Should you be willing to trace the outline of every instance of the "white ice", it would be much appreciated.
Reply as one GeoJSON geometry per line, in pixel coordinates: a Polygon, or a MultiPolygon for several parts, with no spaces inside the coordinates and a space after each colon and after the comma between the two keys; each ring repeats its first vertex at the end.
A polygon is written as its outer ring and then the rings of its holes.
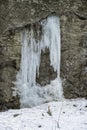
{"type": "MultiPolygon", "coordinates": [[[[41,22],[42,28],[42,33],[41,40],[37,41],[39,42],[37,44],[36,41],[34,37],[34,31],[31,26],[31,29],[24,29],[21,34],[21,42],[22,46],[21,55],[21,61],[20,70],[17,75],[17,79],[16,84],[17,92],[20,97],[21,108],[22,107],[31,107],[37,105],[54,100],[58,100],[62,99],[63,95],[62,87],[61,83],[60,74],[60,25],[59,18],[55,16],[50,16],[45,20],[41,22]],[[48,85],[41,87],[36,82],[36,72],[39,76],[39,71],[41,54],[41,50],[45,51],[45,48],[49,48],[50,56],[50,65],[53,66],[55,72],[56,70],[57,72],[57,78],[48,85]]],[[[37,31],[38,33],[38,30],[37,31]]]]}

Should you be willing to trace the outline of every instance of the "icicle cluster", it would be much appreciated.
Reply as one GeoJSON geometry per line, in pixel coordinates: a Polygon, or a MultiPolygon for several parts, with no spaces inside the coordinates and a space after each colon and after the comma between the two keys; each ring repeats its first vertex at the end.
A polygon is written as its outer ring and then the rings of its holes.
{"type": "Polygon", "coordinates": [[[40,40],[39,40],[37,44],[36,41],[34,37],[34,32],[32,26],[31,29],[26,29],[22,31],[21,36],[21,42],[22,46],[21,55],[21,65],[19,73],[18,71],[16,86],[20,96],[20,99],[21,107],[30,107],[41,104],[41,103],[48,102],[53,100],[57,100],[62,98],[62,90],[60,78],[60,27],[59,18],[55,16],[50,16],[52,17],[49,17],[44,21],[41,22],[42,30],[42,35],[40,40]],[[36,84],[36,74],[37,72],[39,76],[39,71],[41,56],[41,50],[45,51],[45,48],[49,48],[50,54],[50,65],[53,66],[55,72],[56,70],[57,72],[57,79],[51,82],[51,84],[41,88],[41,87],[36,84]]]}

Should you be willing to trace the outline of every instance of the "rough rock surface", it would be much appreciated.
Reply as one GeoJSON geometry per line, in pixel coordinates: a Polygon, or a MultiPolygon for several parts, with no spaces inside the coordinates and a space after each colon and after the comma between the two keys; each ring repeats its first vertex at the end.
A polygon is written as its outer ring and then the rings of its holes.
{"type": "MultiPolygon", "coordinates": [[[[62,0],[64,1],[58,0],[0,0],[0,109],[17,108],[19,108],[19,98],[17,97],[13,97],[12,94],[12,88],[15,84],[13,83],[16,79],[16,75],[19,69],[20,65],[21,50],[20,37],[20,30],[29,25],[30,24],[36,23],[42,19],[46,18],[46,17],[54,12],[60,17],[61,29],[61,77],[63,84],[63,89],[65,98],[87,97],[87,0],[62,0]]],[[[49,83],[50,79],[54,79],[56,77],[56,73],[54,73],[52,68],[49,65],[49,63],[47,63],[49,72],[46,74],[45,80],[46,81],[42,82],[44,78],[46,70],[42,71],[46,65],[45,62],[46,58],[49,59],[49,55],[47,50],[47,53],[43,54],[43,51],[42,54],[42,63],[43,63],[40,69],[41,71],[41,79],[37,78],[37,81],[41,84],[49,83]],[[53,72],[53,76],[49,78],[48,74],[53,72]],[[45,58],[45,54],[46,55],[48,54],[45,58]]]]}

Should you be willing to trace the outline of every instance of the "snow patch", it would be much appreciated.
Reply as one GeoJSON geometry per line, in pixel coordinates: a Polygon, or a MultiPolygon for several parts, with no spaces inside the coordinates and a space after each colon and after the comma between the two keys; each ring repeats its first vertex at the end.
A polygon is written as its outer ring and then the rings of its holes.
{"type": "Polygon", "coordinates": [[[0,112],[0,130],[40,130],[38,129],[43,130],[87,130],[87,100],[81,99],[77,99],[79,100],[65,100],[62,102],[52,102],[44,104],[43,105],[31,108],[27,108],[16,110],[11,110],[4,112],[0,112]],[[48,107],[49,107],[52,114],[51,114],[52,116],[51,117],[48,113],[48,107]]]}

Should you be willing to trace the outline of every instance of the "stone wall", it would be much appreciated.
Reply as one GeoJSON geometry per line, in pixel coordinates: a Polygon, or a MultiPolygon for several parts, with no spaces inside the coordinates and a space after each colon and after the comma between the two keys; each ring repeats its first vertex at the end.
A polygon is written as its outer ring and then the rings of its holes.
{"type": "MultiPolygon", "coordinates": [[[[61,30],[61,77],[63,84],[63,89],[65,98],[87,97],[87,44],[87,1],[85,0],[0,0],[0,109],[17,108],[19,108],[19,97],[13,97],[12,94],[12,87],[14,86],[14,82],[16,79],[16,75],[19,70],[20,64],[21,53],[20,34],[21,29],[31,24],[36,23],[47,17],[49,15],[55,12],[60,18],[61,30]]],[[[49,65],[49,60],[48,61],[48,66],[51,70],[46,74],[48,78],[48,73],[52,73],[54,75],[48,79],[46,78],[44,82],[42,82],[43,80],[44,71],[41,72],[41,79],[37,78],[37,80],[40,84],[44,84],[49,83],[49,79],[53,79],[56,77],[56,73],[54,73],[52,68],[49,65]]],[[[47,49],[46,53],[41,55],[43,58],[42,62],[45,63],[46,57],[49,59],[49,55],[49,51],[47,49]]],[[[42,66],[45,67],[46,65],[42,66]]]]}

